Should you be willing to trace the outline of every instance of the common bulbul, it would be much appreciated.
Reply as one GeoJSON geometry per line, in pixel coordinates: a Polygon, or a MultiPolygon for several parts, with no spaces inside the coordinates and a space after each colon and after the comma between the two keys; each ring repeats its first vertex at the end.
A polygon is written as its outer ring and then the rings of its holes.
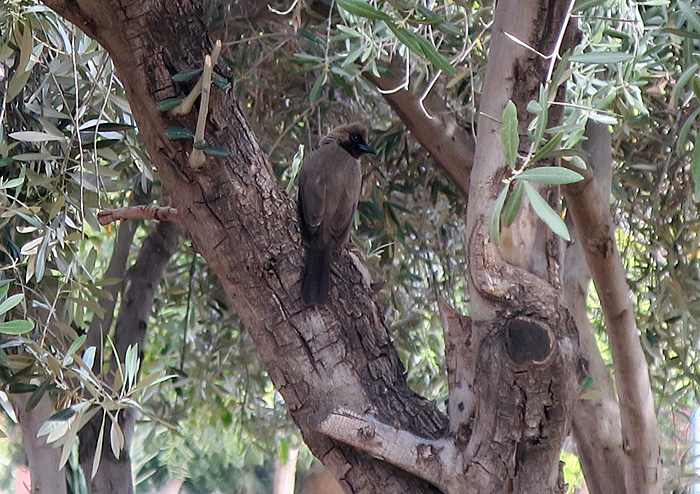
{"type": "Polygon", "coordinates": [[[359,157],[366,153],[376,154],[374,149],[366,143],[364,127],[356,123],[342,126],[335,129],[321,139],[318,148],[306,156],[299,174],[298,210],[301,222],[302,235],[307,247],[306,261],[302,279],[302,299],[306,304],[315,305],[323,304],[327,301],[330,287],[330,270],[333,254],[341,249],[348,239],[361,191],[362,179],[359,157]]]}

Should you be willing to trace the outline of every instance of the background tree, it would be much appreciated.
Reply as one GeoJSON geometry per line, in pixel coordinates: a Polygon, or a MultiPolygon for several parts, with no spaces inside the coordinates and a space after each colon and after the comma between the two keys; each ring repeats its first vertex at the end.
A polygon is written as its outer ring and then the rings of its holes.
{"type": "MultiPolygon", "coordinates": [[[[692,403],[695,390],[694,349],[686,343],[693,339],[692,299],[694,257],[678,245],[693,245],[693,241],[679,243],[679,232],[693,238],[692,218],[695,216],[693,201],[689,201],[691,180],[670,181],[665,178],[690,173],[698,96],[692,91],[696,77],[692,54],[696,40],[697,18],[691,4],[680,3],[671,8],[658,1],[654,5],[633,6],[620,2],[581,2],[576,9],[584,16],[581,25],[583,40],[570,59],[571,73],[564,72],[567,65],[552,73],[549,90],[544,99],[540,98],[538,85],[548,79],[549,62],[523,48],[523,44],[539,48],[544,55],[552,52],[555,39],[539,38],[527,30],[527,8],[518,18],[518,27],[509,24],[514,15],[507,3],[500,2],[495,32],[491,23],[491,10],[480,5],[460,5],[460,3],[408,6],[402,4],[373,4],[383,10],[354,11],[352,2],[330,8],[321,2],[298,4],[284,16],[239,2],[233,5],[210,5],[217,34],[231,44],[222,54],[236,76],[228,93],[213,91],[211,122],[216,122],[214,135],[206,139],[217,145],[235,142],[241,149],[236,150],[251,159],[255,156],[255,180],[243,173],[249,160],[235,154],[226,160],[236,171],[235,176],[208,178],[210,173],[225,173],[228,166],[216,160],[217,166],[224,168],[187,173],[191,180],[201,180],[202,191],[217,186],[208,196],[209,200],[223,196],[213,207],[221,218],[230,218],[231,212],[249,213],[258,209],[229,208],[227,201],[240,200],[220,192],[224,184],[236,184],[235,177],[244,177],[236,190],[263,190],[259,205],[273,200],[275,207],[239,220],[252,231],[257,231],[248,221],[265,218],[267,232],[293,223],[293,215],[253,143],[246,147],[248,131],[233,138],[225,133],[240,127],[240,118],[230,123],[233,92],[245,103],[246,115],[275,167],[275,175],[288,181],[295,173],[286,167],[300,142],[312,144],[327,128],[342,120],[342,115],[357,113],[361,107],[372,119],[378,148],[382,151],[382,160],[372,163],[366,177],[366,195],[361,206],[357,241],[368,255],[374,279],[387,278],[385,288],[377,295],[413,389],[444,405],[447,393],[444,379],[432,378],[442,366],[442,339],[438,330],[437,294],[464,311],[468,300],[477,323],[494,300],[481,301],[482,313],[475,309],[485,292],[474,282],[474,250],[470,247],[472,294],[466,292],[467,267],[464,243],[465,231],[471,247],[475,229],[465,230],[463,216],[465,203],[459,194],[467,195],[469,181],[497,171],[483,164],[493,165],[494,159],[503,165],[503,143],[498,137],[478,151],[475,171],[469,174],[466,166],[473,156],[473,140],[469,134],[474,131],[479,106],[483,117],[477,129],[481,132],[493,124],[497,130],[503,117],[502,107],[509,98],[517,104],[521,152],[525,157],[532,149],[526,136],[528,123],[532,122],[535,151],[550,141],[556,142],[559,130],[565,132],[559,144],[565,149],[546,158],[562,156],[578,164],[578,157],[587,158],[572,151],[582,133],[586,116],[615,126],[611,143],[620,164],[616,172],[622,186],[615,189],[616,197],[623,198],[616,209],[618,224],[622,227],[618,239],[623,249],[623,259],[635,259],[631,267],[635,312],[647,315],[637,321],[644,330],[643,342],[652,358],[651,381],[660,410],[682,413],[685,403],[692,403]],[[482,84],[486,66],[484,47],[490,46],[489,66],[508,72],[509,57],[524,58],[534,74],[518,95],[509,94],[509,88],[498,85],[509,77],[495,77],[495,83],[482,84]],[[383,90],[399,87],[395,82],[409,81],[409,91],[404,89],[383,96],[411,131],[407,137],[397,117],[383,104],[373,85],[383,90]],[[554,102],[553,87],[566,80],[566,92],[558,97],[569,105],[562,116],[554,102]],[[428,39],[457,68],[453,76],[435,50],[420,42],[428,39]],[[446,170],[456,186],[450,185],[443,174],[436,173],[427,151],[446,170]],[[665,136],[664,145],[652,146],[649,136],[665,136]],[[652,218],[645,218],[644,211],[663,211],[652,218]],[[538,128],[550,128],[538,142],[538,128]],[[669,105],[682,108],[671,118],[669,105]],[[669,232],[662,239],[648,232],[669,232]],[[516,39],[501,37],[503,29],[516,39]],[[629,142],[645,143],[645,146],[630,147],[629,142]],[[288,214],[289,222],[276,214],[288,214]],[[656,322],[646,323],[650,313],[656,322]],[[495,55],[502,46],[505,55],[495,55]],[[416,294],[423,305],[416,305],[416,294]],[[385,72],[384,67],[391,67],[391,72],[385,72]],[[559,126],[556,118],[564,118],[559,126]]],[[[60,239],[72,222],[82,232],[83,217],[96,228],[87,182],[92,178],[96,192],[110,189],[103,184],[106,176],[112,185],[117,176],[107,172],[109,165],[145,188],[150,175],[148,161],[130,139],[137,141],[129,129],[103,127],[103,123],[80,126],[89,119],[109,115],[106,123],[132,123],[118,92],[90,90],[91,87],[99,88],[95,74],[107,75],[103,87],[119,87],[102,61],[98,47],[65,27],[41,9],[18,3],[9,5],[17,9],[3,19],[16,24],[2,30],[7,36],[5,52],[9,76],[4,81],[8,97],[36,83],[30,94],[6,99],[8,114],[21,119],[8,126],[9,132],[36,129],[60,139],[23,135],[2,143],[12,147],[3,151],[9,178],[22,177],[23,172],[32,179],[26,182],[33,188],[21,191],[18,201],[34,205],[32,193],[36,188],[39,205],[58,203],[56,216],[62,218],[50,225],[52,207],[26,211],[10,198],[7,216],[18,223],[11,225],[8,235],[14,245],[24,245],[24,263],[11,266],[18,271],[17,280],[38,280],[46,285],[27,286],[36,292],[50,293],[48,308],[56,305],[58,294],[78,293],[78,303],[69,298],[61,318],[54,316],[62,332],[51,328],[48,333],[65,339],[54,343],[61,364],[67,347],[76,340],[70,324],[83,329],[102,295],[79,277],[101,266],[104,249],[95,249],[94,259],[75,256],[73,251],[85,254],[85,236],[71,238],[66,244],[70,253],[62,256],[87,270],[71,268],[71,263],[60,258],[64,245],[60,239]],[[24,105],[46,95],[61,98],[54,106],[44,104],[27,114],[24,105]],[[32,68],[39,62],[63,76],[43,78],[32,68]],[[63,110],[64,116],[49,116],[45,108],[63,110]],[[44,49],[55,45],[54,40],[64,41],[64,50],[44,49]],[[37,147],[44,153],[27,157],[16,151],[36,151],[37,147]],[[58,292],[45,275],[55,278],[64,291],[58,292]],[[84,72],[93,79],[84,81],[84,91],[78,90],[84,72]],[[55,91],[40,90],[46,83],[55,83],[55,91]],[[106,151],[114,148],[117,158],[124,152],[122,162],[106,151]],[[24,27],[42,26],[42,30],[27,30],[24,27]],[[120,131],[108,136],[99,130],[120,131]],[[48,183],[53,195],[42,192],[48,183]],[[27,229],[27,216],[36,222],[27,229]],[[66,182],[64,170],[75,180],[66,182]],[[42,262],[55,269],[42,269],[42,262]],[[65,156],[62,162],[50,156],[65,156]],[[19,141],[25,149],[15,149],[19,141]],[[92,150],[82,142],[92,143],[92,150]],[[33,57],[27,50],[38,52],[33,57]],[[52,176],[55,180],[39,179],[52,176]]],[[[244,234],[234,247],[212,253],[208,250],[227,237],[219,229],[221,224],[209,226],[221,236],[212,235],[206,241],[189,230],[200,252],[210,261],[222,252],[237,258],[224,265],[234,265],[238,277],[243,265],[263,278],[246,284],[246,293],[235,290],[241,279],[227,279],[223,285],[238,295],[233,304],[257,343],[268,371],[289,402],[298,388],[310,395],[310,402],[291,400],[292,413],[318,454],[320,448],[326,461],[337,473],[344,472],[346,463],[356,467],[343,479],[357,490],[386,466],[336,442],[329,443],[314,428],[307,415],[313,410],[335,409],[351,400],[345,395],[328,405],[328,396],[344,395],[355,390],[351,397],[383,396],[373,417],[359,417],[369,423],[386,415],[399,416],[395,423],[426,434],[436,434],[447,424],[440,414],[405,392],[399,364],[381,328],[362,319],[358,308],[349,311],[348,307],[365,307],[376,324],[382,319],[367,298],[366,305],[344,301],[350,291],[341,284],[337,308],[344,328],[350,332],[337,332],[335,324],[315,322],[304,319],[310,316],[288,310],[303,322],[293,322],[291,329],[288,316],[270,314],[270,320],[262,317],[251,304],[240,300],[269,301],[273,291],[281,307],[293,307],[298,268],[299,242],[288,232],[281,245],[267,236],[256,241],[244,234]],[[327,393],[328,383],[282,372],[281,361],[269,363],[273,357],[287,356],[299,365],[294,353],[309,349],[307,369],[347,369],[349,361],[359,374],[357,387],[345,386],[336,393],[327,393]],[[372,381],[379,375],[393,385],[389,397],[372,381]],[[339,356],[323,354],[329,348],[346,350],[337,366],[331,365],[339,356]],[[326,337],[320,326],[327,326],[334,330],[326,337]],[[425,428],[420,418],[430,420],[434,425],[425,428]],[[399,410],[414,410],[408,417],[399,410]],[[275,332],[264,331],[274,323],[275,332]],[[326,402],[326,408],[315,402],[326,402]]],[[[227,303],[210,282],[198,277],[205,270],[186,250],[172,281],[165,285],[174,287],[164,298],[170,305],[159,308],[160,314],[180,314],[177,335],[185,339],[173,340],[167,324],[154,327],[155,343],[144,356],[146,363],[155,361],[180,375],[174,388],[159,387],[165,399],[150,402],[155,408],[153,417],[181,418],[196,396],[218,405],[206,412],[215,428],[218,422],[233,423],[232,404],[245,415],[252,397],[262,398],[268,410],[276,408],[271,391],[262,379],[251,388],[250,375],[258,379],[254,366],[250,373],[236,371],[245,369],[251,349],[250,342],[238,329],[230,332],[236,338],[236,346],[226,343],[226,337],[200,325],[200,320],[233,324],[234,328],[240,328],[238,321],[225,314],[227,303]],[[216,356],[235,353],[235,358],[211,367],[200,362],[218,362],[216,356]],[[200,391],[196,383],[222,382],[225,385],[208,393],[211,385],[200,391]],[[206,293],[212,303],[200,305],[193,293],[206,293]],[[178,301],[190,300],[189,304],[178,306],[178,301]],[[203,353],[198,344],[206,341],[203,353]],[[231,348],[240,348],[243,352],[231,352],[231,348]]],[[[114,18],[98,6],[85,6],[85,11],[69,11],[90,21],[88,34],[98,37],[112,55],[137,116],[144,141],[167,187],[167,180],[175,180],[163,163],[162,149],[174,163],[184,163],[182,153],[189,150],[189,142],[169,141],[162,132],[174,122],[161,122],[169,118],[155,110],[155,103],[167,96],[184,94],[196,81],[173,82],[169,76],[201,66],[204,53],[210,50],[200,23],[183,27],[174,20],[181,19],[181,11],[158,11],[125,23],[122,38],[113,38],[94,30],[108,19],[114,24],[114,18]],[[146,34],[146,22],[178,27],[193,41],[182,54],[176,46],[154,62],[142,46],[127,56],[124,48],[126,41],[140,40],[139,35],[152,36],[146,47],[168,46],[167,30],[146,34]],[[144,56],[148,64],[128,63],[130,56],[144,56]],[[134,67],[150,67],[152,73],[131,70],[134,67]],[[135,87],[134,77],[143,77],[135,87]],[[134,93],[141,98],[134,104],[134,93]]],[[[560,262],[555,241],[525,205],[514,227],[504,228],[516,204],[510,199],[502,212],[501,249],[497,255],[509,263],[544,277],[556,287],[558,275],[553,268],[560,262]],[[540,245],[531,256],[523,245],[540,245]],[[544,269],[545,251],[550,261],[544,269]]],[[[583,381],[586,401],[599,414],[616,408],[610,387],[593,372],[596,356],[585,346],[581,318],[576,318],[581,343],[591,365],[590,375],[594,378],[583,381]]],[[[18,382],[27,382],[28,371],[40,376],[34,396],[42,397],[41,383],[60,376],[50,358],[37,366],[21,353],[10,352],[16,391],[18,382]]],[[[636,455],[645,453],[634,445],[622,451],[622,438],[629,439],[630,427],[623,428],[617,441],[615,413],[604,415],[606,421],[596,423],[613,427],[597,433],[610,439],[620,464],[643,466],[636,455]]],[[[503,188],[499,178],[486,182],[494,185],[491,191],[479,190],[485,199],[475,201],[471,193],[469,218],[473,225],[489,219],[494,202],[503,188]]],[[[634,372],[631,384],[621,382],[619,353],[615,354],[617,386],[622,396],[622,423],[634,415],[635,402],[625,401],[624,393],[639,384],[638,373],[634,372]]],[[[538,468],[525,468],[514,481],[519,482],[539,469],[555,471],[559,445],[545,447],[550,451],[548,459],[537,462],[538,468]]],[[[610,470],[592,468],[587,474],[588,486],[604,490],[612,481],[610,470]]],[[[597,431],[584,428],[577,438],[585,469],[587,460],[594,464],[600,450],[589,453],[582,443],[597,431]]],[[[654,488],[654,472],[656,472],[652,457],[650,481],[643,472],[626,472],[627,482],[641,482],[641,488],[654,488]]],[[[674,454],[665,456],[676,460],[668,484],[678,485],[689,482],[682,477],[684,456],[674,454]]],[[[573,200],[586,187],[567,190],[569,209],[577,218],[573,206],[605,203],[600,199],[573,200]]],[[[454,413],[454,387],[451,390],[450,426],[459,433],[459,423],[469,424],[469,414],[454,413]]],[[[510,271],[503,278],[506,288],[513,281],[543,285],[521,271],[510,271]]],[[[470,367],[462,353],[452,354],[462,364],[455,375],[471,381],[470,367]]],[[[362,283],[347,260],[338,268],[348,282],[362,283]]],[[[537,415],[528,415],[537,399],[511,402],[513,409],[528,411],[526,423],[537,415]]],[[[500,313],[494,320],[522,321],[517,309],[500,313]]],[[[469,436],[469,427],[462,428],[458,441],[477,441],[479,426],[469,436]]],[[[522,193],[525,180],[511,180],[510,198],[522,193]]],[[[42,337],[24,343],[31,354],[44,355],[34,341],[45,341],[42,337]]],[[[392,482],[416,482],[390,468],[392,482]]],[[[100,411],[108,391],[83,412],[100,411]]],[[[550,35],[556,37],[563,30],[556,20],[547,25],[550,35]]],[[[582,292],[577,291],[578,301],[567,295],[567,306],[573,311],[577,303],[581,308],[582,292]]],[[[62,396],[68,393],[77,403],[85,398],[65,385],[62,396]]],[[[448,329],[451,327],[449,306],[441,305],[441,311],[448,329]]],[[[633,428],[632,439],[653,437],[642,429],[633,428]]],[[[477,380],[488,375],[488,362],[478,367],[477,380]]],[[[513,464],[495,477],[501,480],[514,474],[513,464]]],[[[194,129],[194,113],[178,123],[194,129]]],[[[170,457],[170,470],[189,461],[170,457]]],[[[182,202],[193,189],[186,187],[177,195],[182,202]]],[[[434,472],[422,473],[438,484],[451,479],[435,479],[434,472]]],[[[601,302],[624,300],[625,296],[612,299],[607,291],[601,302]]],[[[566,429],[564,421],[555,435],[560,441],[566,429]]],[[[71,448],[70,435],[55,435],[71,448]]],[[[636,329],[628,325],[623,335],[636,336],[636,329]]],[[[553,13],[551,19],[566,19],[566,12],[553,13]]],[[[237,222],[223,222],[231,234],[237,222]]],[[[489,332],[475,329],[475,340],[489,332]]],[[[494,387],[478,386],[475,389],[479,394],[494,387]]],[[[171,439],[171,451],[177,451],[177,439],[171,439]]],[[[485,253],[489,252],[488,235],[484,236],[485,253]]],[[[447,339],[448,358],[450,357],[450,342],[458,332],[447,339]]],[[[199,222],[197,228],[206,231],[207,222],[199,222]]],[[[97,246],[97,234],[86,236],[97,246]]],[[[51,327],[41,323],[41,336],[51,327]]],[[[498,416],[482,410],[480,417],[498,416]]],[[[578,255],[567,255],[565,266],[578,255]]],[[[607,324],[613,332],[617,318],[607,324]]],[[[221,64],[216,70],[230,76],[221,64]]],[[[195,8],[189,21],[200,16],[195,8]]],[[[573,403],[565,392],[563,403],[573,403]]],[[[638,408],[649,413],[651,404],[638,408]]],[[[59,402],[57,409],[69,404],[71,401],[59,402]]],[[[333,315],[326,314],[324,321],[333,321],[333,315]]],[[[235,457],[235,450],[226,453],[227,458],[235,457]]],[[[601,325],[600,313],[592,320],[601,325]]],[[[556,194],[550,196],[556,208],[556,194]]],[[[227,272],[216,264],[218,273],[227,272]]],[[[508,332],[519,330],[505,325],[508,332]]],[[[603,349],[608,342],[603,333],[603,349]]],[[[358,439],[344,438],[353,443],[358,439]]]]}

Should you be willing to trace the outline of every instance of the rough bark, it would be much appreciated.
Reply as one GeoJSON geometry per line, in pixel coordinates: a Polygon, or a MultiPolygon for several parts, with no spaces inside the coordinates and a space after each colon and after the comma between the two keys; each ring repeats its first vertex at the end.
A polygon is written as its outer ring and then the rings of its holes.
{"type": "Polygon", "coordinates": [[[476,357],[472,341],[471,318],[461,314],[448,304],[444,299],[440,299],[439,304],[445,344],[445,365],[447,376],[449,393],[448,414],[450,425],[450,431],[459,439],[464,440],[468,438],[471,423],[476,404],[477,394],[474,388],[474,381],[476,357]]]}
{"type": "MultiPolygon", "coordinates": [[[[148,319],[152,310],[155,293],[162,278],[165,266],[175,250],[180,229],[178,224],[162,222],[156,228],[145,240],[135,264],[130,270],[127,278],[128,286],[123,298],[115,330],[114,341],[115,350],[120,362],[124,362],[127,348],[133,345],[143,348],[148,319]]],[[[126,409],[119,414],[118,421],[124,435],[124,447],[117,459],[113,454],[110,442],[111,419],[105,421],[105,429],[100,465],[94,477],[91,478],[93,461],[96,453],[97,439],[102,422],[103,415],[99,413],[92,418],[79,433],[80,442],[79,459],[88,484],[88,493],[93,494],[133,494],[134,490],[129,452],[136,419],[136,409],[126,409]]],[[[115,372],[116,363],[113,356],[111,364],[111,373],[115,372]]],[[[107,379],[113,381],[111,374],[107,379]]]]}
{"type": "MultiPolygon", "coordinates": [[[[572,434],[575,439],[587,486],[591,494],[614,494],[626,492],[624,470],[624,465],[620,419],[620,413],[611,376],[600,354],[594,336],[596,331],[588,320],[587,307],[588,286],[590,277],[580,238],[571,223],[572,241],[567,247],[565,254],[564,283],[564,296],[569,310],[577,325],[582,352],[588,362],[588,374],[593,380],[593,384],[576,403],[572,416],[572,434]]],[[[612,174],[612,150],[611,137],[605,126],[589,122],[586,133],[587,140],[582,147],[591,155],[588,163],[594,174],[595,187],[599,190],[601,199],[610,197],[612,174]]]]}
{"type": "MultiPolygon", "coordinates": [[[[469,236],[469,264],[472,328],[478,357],[475,389],[481,390],[470,447],[481,447],[494,431],[490,464],[481,464],[492,474],[492,482],[485,492],[513,489],[517,492],[562,492],[558,476],[558,459],[562,443],[569,429],[569,417],[578,389],[581,367],[576,330],[561,298],[559,274],[558,241],[547,232],[529,207],[524,207],[512,229],[514,237],[527,240],[497,249],[490,241],[488,222],[496,198],[503,188],[502,180],[508,172],[499,135],[501,125],[498,121],[509,98],[517,105],[521,130],[527,127],[529,116],[525,109],[528,102],[537,98],[540,84],[545,81],[548,61],[519,45],[504,34],[509,33],[541,53],[552,53],[563,28],[568,2],[526,1],[499,1],[496,5],[489,56],[483,87],[474,164],[472,170],[467,220],[469,236]],[[518,255],[518,262],[507,252],[508,247],[518,255]]],[[[555,125],[560,117],[555,110],[550,115],[550,125],[555,125]]],[[[572,33],[567,32],[566,43],[573,42],[572,33]]]]}
{"type": "Polygon", "coordinates": [[[36,406],[30,412],[25,409],[31,394],[13,395],[12,401],[23,436],[23,447],[31,473],[32,493],[37,494],[65,494],[67,490],[66,486],[65,469],[59,468],[60,462],[61,450],[46,444],[45,437],[37,438],[37,433],[44,422],[54,413],[53,406],[48,394],[44,395],[36,406]]]}
{"type": "MultiPolygon", "coordinates": [[[[196,115],[189,115],[174,123],[156,109],[157,102],[168,97],[181,96],[190,88],[172,82],[171,75],[200,66],[212,46],[201,20],[201,4],[187,1],[80,1],[54,0],[45,2],[100,42],[111,54],[149,152],[196,247],[217,273],[237,312],[256,343],[270,377],[281,392],[310,449],[340,478],[347,492],[424,493],[436,491],[434,487],[352,447],[332,440],[310,427],[310,419],[321,410],[344,404],[373,413],[387,422],[428,437],[437,437],[447,429],[446,419],[432,403],[417,396],[406,385],[403,368],[387,334],[371,290],[348,254],[342,255],[335,266],[331,301],[324,307],[306,309],[300,304],[299,293],[302,253],[294,204],[281,190],[231,92],[212,91],[206,139],[210,144],[228,147],[231,155],[225,159],[210,158],[196,173],[187,167],[187,154],[192,150],[191,142],[171,141],[165,135],[166,128],[176,124],[193,129],[196,115]]],[[[226,77],[227,71],[221,64],[217,69],[226,77]]]]}

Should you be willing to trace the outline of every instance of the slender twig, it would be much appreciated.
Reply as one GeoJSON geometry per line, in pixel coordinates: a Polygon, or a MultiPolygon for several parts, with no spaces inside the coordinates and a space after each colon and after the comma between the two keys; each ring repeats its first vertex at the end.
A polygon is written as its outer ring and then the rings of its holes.
{"type": "MultiPolygon", "coordinates": [[[[169,114],[174,117],[184,116],[190,112],[196,100],[200,95],[202,91],[202,86],[203,76],[201,76],[193,88],[178,106],[169,111],[169,114]]],[[[220,40],[217,40],[211,54],[212,67],[216,65],[221,50],[222,44],[220,40]]]]}
{"type": "MultiPolygon", "coordinates": [[[[73,30],[71,57],[73,68],[75,95],[75,106],[74,129],[73,131],[77,138],[78,142],[78,152],[80,164],[79,174],[80,180],[80,196],[79,194],[81,218],[85,218],[84,205],[84,187],[83,183],[84,179],[84,158],[82,146],[82,137],[79,130],[80,108],[80,89],[78,81],[78,72],[76,56],[77,49],[76,44],[77,42],[75,32],[73,30]]],[[[84,221],[81,221],[81,233],[84,235],[84,221]]]]}
{"type": "Polygon", "coordinates": [[[181,223],[177,209],[165,206],[140,205],[135,206],[106,210],[101,211],[98,215],[98,221],[103,226],[118,220],[131,219],[156,220],[163,221],[167,221],[175,223],[181,223]]]}

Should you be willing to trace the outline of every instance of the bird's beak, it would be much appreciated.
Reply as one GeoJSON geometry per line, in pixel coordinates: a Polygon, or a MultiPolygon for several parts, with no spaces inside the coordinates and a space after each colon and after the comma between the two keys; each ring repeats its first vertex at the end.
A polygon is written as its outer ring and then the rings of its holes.
{"type": "Polygon", "coordinates": [[[376,155],[376,151],[371,146],[364,144],[360,144],[358,147],[358,149],[362,151],[364,153],[375,155],[376,155]]]}

